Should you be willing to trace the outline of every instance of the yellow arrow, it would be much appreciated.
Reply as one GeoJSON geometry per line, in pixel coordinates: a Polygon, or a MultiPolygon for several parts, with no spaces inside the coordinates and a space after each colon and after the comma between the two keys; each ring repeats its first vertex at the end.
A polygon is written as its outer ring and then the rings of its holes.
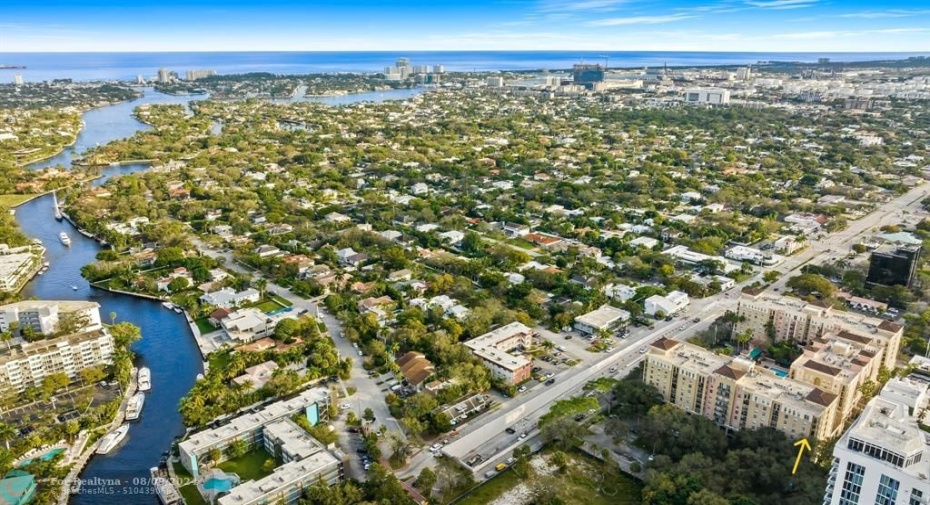
{"type": "Polygon", "coordinates": [[[799,451],[792,471],[792,475],[796,474],[797,470],[803,454],[805,450],[812,451],[811,446],[806,438],[805,438],[798,441],[793,444],[795,447],[799,447],[799,451]]]}

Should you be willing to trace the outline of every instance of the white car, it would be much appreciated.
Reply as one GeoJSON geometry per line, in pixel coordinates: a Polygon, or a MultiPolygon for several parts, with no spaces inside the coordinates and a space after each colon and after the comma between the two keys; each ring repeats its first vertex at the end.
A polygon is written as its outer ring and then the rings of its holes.
{"type": "Polygon", "coordinates": [[[360,350],[357,351],[358,356],[363,356],[363,352],[360,350]]]}
{"type": "Polygon", "coordinates": [[[351,405],[348,403],[344,403],[340,405],[339,409],[342,410],[347,410],[351,408],[351,405]]]}
{"type": "Polygon", "coordinates": [[[352,344],[354,348],[358,349],[359,348],[358,343],[353,342],[353,344],[352,344]]]}
{"type": "Polygon", "coordinates": [[[639,353],[642,354],[646,353],[647,351],[646,347],[642,347],[639,349],[639,353]]]}
{"type": "Polygon", "coordinates": [[[545,374],[546,379],[547,378],[551,378],[554,377],[554,373],[550,372],[549,372],[545,374]]]}
{"type": "Polygon", "coordinates": [[[441,444],[437,443],[433,444],[429,449],[431,452],[435,452],[439,450],[442,446],[441,444]]]}
{"type": "Polygon", "coordinates": [[[520,386],[522,387],[518,388],[518,392],[521,393],[526,392],[527,390],[526,386],[520,386]]]}
{"type": "Polygon", "coordinates": [[[523,432],[518,438],[518,440],[523,440],[527,437],[527,433],[525,432],[523,432]]]}

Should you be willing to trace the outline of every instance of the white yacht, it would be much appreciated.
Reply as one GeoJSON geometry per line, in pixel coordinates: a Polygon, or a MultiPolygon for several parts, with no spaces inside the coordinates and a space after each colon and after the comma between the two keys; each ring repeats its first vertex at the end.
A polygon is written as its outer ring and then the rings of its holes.
{"type": "Polygon", "coordinates": [[[59,238],[62,244],[69,246],[71,245],[71,240],[67,233],[63,231],[59,233],[59,238]]]}
{"type": "Polygon", "coordinates": [[[157,467],[152,467],[150,471],[152,478],[152,483],[155,489],[156,494],[159,500],[162,505],[175,505],[183,503],[178,491],[166,477],[157,467]]]}
{"type": "Polygon", "coordinates": [[[128,402],[125,417],[129,421],[137,420],[140,416],[145,400],[145,393],[139,392],[132,396],[128,402]]]}
{"type": "Polygon", "coordinates": [[[98,454],[106,454],[112,451],[126,436],[129,430],[129,425],[125,422],[115,430],[107,434],[102,438],[99,446],[96,452],[98,454]]]}
{"type": "Polygon", "coordinates": [[[138,391],[147,391],[151,389],[151,374],[150,369],[146,367],[139,368],[137,380],[138,384],[138,391]]]}
{"type": "Polygon", "coordinates": [[[169,310],[172,310],[174,307],[173,303],[169,302],[170,301],[166,301],[162,303],[163,307],[164,307],[169,310]]]}

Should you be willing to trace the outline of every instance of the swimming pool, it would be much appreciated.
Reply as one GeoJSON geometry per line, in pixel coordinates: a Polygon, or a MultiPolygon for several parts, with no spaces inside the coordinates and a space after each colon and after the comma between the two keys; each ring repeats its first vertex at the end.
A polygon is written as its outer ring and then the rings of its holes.
{"type": "Polygon", "coordinates": [[[20,467],[28,465],[36,459],[47,461],[51,459],[58,454],[65,452],[67,450],[64,448],[56,448],[51,450],[36,458],[32,458],[22,461],[19,465],[20,467]]]}
{"type": "Polygon", "coordinates": [[[227,493],[234,487],[235,479],[228,477],[211,477],[203,482],[203,488],[214,493],[227,493]]]}

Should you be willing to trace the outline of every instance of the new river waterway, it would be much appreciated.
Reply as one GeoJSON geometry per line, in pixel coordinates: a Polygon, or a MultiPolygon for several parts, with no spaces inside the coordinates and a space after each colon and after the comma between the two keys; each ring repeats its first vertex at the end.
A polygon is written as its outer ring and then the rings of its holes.
{"type": "MultiPolygon", "coordinates": [[[[119,321],[127,321],[141,327],[142,339],[132,346],[137,355],[136,366],[148,366],[152,372],[152,390],[148,393],[141,419],[133,423],[126,441],[117,449],[107,455],[92,457],[80,477],[86,484],[69,500],[72,505],[150,505],[159,503],[148,483],[149,468],[157,465],[163,452],[169,449],[173,440],[185,432],[177,408],[179,400],[188,392],[202,368],[201,356],[184,317],[164,308],[159,302],[112,293],[90,287],[80,274],[81,267],[94,261],[101,248],[97,242],[82,235],[66,221],[55,221],[51,196],[43,196],[16,208],[16,218],[22,230],[31,237],[40,239],[46,247],[50,270],[29,283],[22,292],[23,297],[56,300],[88,300],[100,303],[102,320],[108,321],[112,312],[119,321]],[[71,247],[66,247],[57,238],[62,230],[71,237],[71,247]]],[[[54,157],[29,166],[36,169],[59,165],[70,168],[73,154],[78,154],[91,147],[129,136],[148,127],[132,117],[132,110],[140,104],[186,104],[203,96],[169,96],[146,88],[144,98],[91,110],[84,114],[84,126],[73,147],[54,157]]],[[[378,101],[409,98],[423,90],[397,90],[336,97],[313,98],[308,100],[337,105],[360,101],[378,101]]],[[[102,177],[93,183],[100,184],[110,177],[146,169],[144,163],[104,167],[102,177]]]]}

